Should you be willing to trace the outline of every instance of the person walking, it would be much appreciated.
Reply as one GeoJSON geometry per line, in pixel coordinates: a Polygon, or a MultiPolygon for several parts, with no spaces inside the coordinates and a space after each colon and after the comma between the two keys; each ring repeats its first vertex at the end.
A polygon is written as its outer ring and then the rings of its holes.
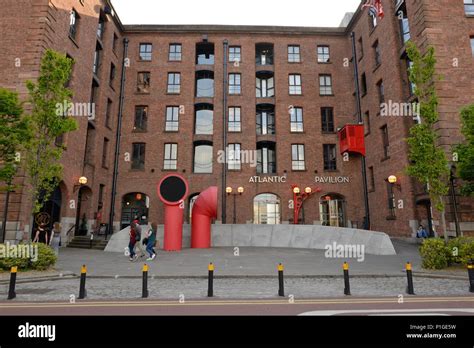
{"type": "Polygon", "coordinates": [[[153,222],[150,229],[147,233],[146,240],[147,240],[146,249],[150,256],[147,260],[147,261],[151,261],[155,259],[156,255],[154,248],[156,242],[157,224],[153,222]]]}
{"type": "Polygon", "coordinates": [[[138,220],[134,220],[133,222],[135,231],[136,241],[136,245],[135,243],[136,249],[137,247],[140,252],[140,257],[142,257],[146,256],[146,254],[141,243],[141,231],[142,233],[141,227],[138,220]]]}
{"type": "Polygon", "coordinates": [[[130,235],[129,242],[129,250],[130,256],[129,260],[132,261],[136,260],[137,257],[136,256],[134,249],[135,249],[136,239],[136,233],[135,224],[133,221],[130,226],[129,237],[130,235]]]}
{"type": "Polygon", "coordinates": [[[53,229],[50,238],[50,244],[49,244],[53,249],[57,257],[59,254],[59,249],[61,238],[61,227],[58,221],[53,224],[53,229]]]}
{"type": "Polygon", "coordinates": [[[49,240],[48,236],[48,232],[46,228],[46,225],[42,224],[40,225],[39,225],[36,231],[35,236],[33,240],[33,243],[42,243],[48,245],[48,240],[49,240]]]}

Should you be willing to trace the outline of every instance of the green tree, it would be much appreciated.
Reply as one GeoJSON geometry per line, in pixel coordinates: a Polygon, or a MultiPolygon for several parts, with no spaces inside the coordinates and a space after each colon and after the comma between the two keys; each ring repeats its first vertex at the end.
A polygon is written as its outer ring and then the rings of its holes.
{"type": "Polygon", "coordinates": [[[458,164],[457,169],[459,177],[463,180],[461,188],[461,194],[468,196],[474,196],[474,103],[462,109],[460,114],[461,116],[461,131],[465,138],[466,142],[455,147],[455,151],[458,158],[458,164]]]}
{"type": "Polygon", "coordinates": [[[438,110],[438,99],[435,87],[435,68],[436,62],[435,55],[435,51],[433,47],[428,47],[425,54],[421,54],[419,48],[411,41],[407,43],[407,53],[412,64],[409,71],[409,76],[410,80],[414,85],[414,93],[420,105],[420,122],[410,128],[410,134],[408,139],[410,163],[407,168],[408,174],[416,179],[426,187],[432,204],[440,213],[441,217],[441,223],[445,239],[448,240],[445,216],[445,205],[443,199],[449,192],[448,179],[449,181],[449,171],[448,162],[445,151],[437,145],[439,137],[434,127],[437,122],[439,117],[438,110]]]}
{"type": "Polygon", "coordinates": [[[0,187],[0,191],[9,191],[13,190],[12,183],[13,179],[16,174],[18,165],[21,159],[20,151],[24,148],[24,144],[29,141],[31,134],[27,120],[23,115],[23,109],[16,93],[0,87],[0,159],[1,163],[0,170],[0,183],[5,184],[0,187]]]}
{"type": "Polygon", "coordinates": [[[36,82],[28,81],[27,85],[32,109],[30,119],[34,135],[26,148],[25,168],[31,189],[33,206],[32,213],[34,214],[41,210],[43,203],[48,200],[52,192],[61,180],[63,167],[60,163],[64,148],[55,144],[56,138],[66,133],[77,129],[77,124],[75,120],[65,114],[60,105],[69,105],[72,95],[71,90],[65,87],[70,77],[73,60],[60,53],[47,49],[42,57],[39,77],[36,82]]]}

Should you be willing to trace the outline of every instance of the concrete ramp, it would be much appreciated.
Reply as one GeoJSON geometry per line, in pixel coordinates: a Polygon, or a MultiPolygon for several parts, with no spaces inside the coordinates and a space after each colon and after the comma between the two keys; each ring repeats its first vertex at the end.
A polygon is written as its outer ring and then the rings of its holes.
{"type": "MultiPolygon", "coordinates": [[[[376,255],[397,255],[388,234],[381,232],[369,231],[352,228],[343,228],[315,225],[259,225],[247,224],[243,225],[215,224],[212,227],[212,237],[211,246],[216,247],[262,247],[285,248],[316,249],[325,249],[327,245],[364,245],[365,253],[376,255]]],[[[129,226],[112,236],[105,250],[109,252],[124,252],[128,245],[129,239],[129,226]]],[[[183,224],[183,248],[189,248],[191,244],[191,229],[189,224],[183,224]]],[[[163,225],[159,225],[157,236],[160,250],[163,245],[163,225]]],[[[142,224],[142,238],[149,227],[142,224]]]]}

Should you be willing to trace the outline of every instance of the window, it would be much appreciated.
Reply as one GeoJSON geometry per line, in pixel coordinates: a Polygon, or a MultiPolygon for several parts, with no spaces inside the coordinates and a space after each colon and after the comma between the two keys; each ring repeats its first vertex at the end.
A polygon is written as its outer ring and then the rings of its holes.
{"type": "Polygon", "coordinates": [[[361,36],[358,41],[359,43],[359,59],[362,59],[364,55],[363,39],[361,36]]]}
{"type": "Polygon", "coordinates": [[[195,107],[195,134],[206,134],[210,135],[213,134],[213,105],[209,104],[197,104],[195,107]]]}
{"type": "Polygon", "coordinates": [[[98,87],[99,87],[98,83],[94,80],[93,79],[92,84],[91,93],[90,102],[95,109],[96,105],[96,104],[98,92],[98,87]]]}
{"type": "Polygon", "coordinates": [[[254,224],[280,224],[281,216],[280,209],[281,203],[279,198],[277,195],[270,193],[256,195],[253,201],[254,220],[254,224]]]}
{"type": "Polygon", "coordinates": [[[196,64],[199,65],[213,65],[214,63],[214,45],[215,44],[206,42],[196,43],[196,64]]]}
{"type": "Polygon", "coordinates": [[[136,105],[135,110],[134,131],[146,131],[147,127],[147,121],[148,107],[146,106],[137,106],[136,105]]]}
{"type": "Polygon", "coordinates": [[[364,127],[365,131],[364,135],[366,135],[370,134],[371,125],[370,122],[370,116],[369,111],[366,111],[364,115],[364,127]]]}
{"type": "Polygon", "coordinates": [[[471,37],[470,40],[472,54],[474,57],[474,37],[471,37]]]}
{"type": "Polygon", "coordinates": [[[371,192],[375,191],[375,184],[374,167],[372,166],[368,168],[369,170],[369,191],[371,191],[371,192]]]}
{"type": "Polygon", "coordinates": [[[262,43],[260,44],[256,44],[256,65],[261,65],[259,66],[268,65],[273,65],[273,44],[262,43]]]}
{"type": "Polygon", "coordinates": [[[377,25],[377,15],[371,12],[369,12],[369,23],[370,29],[374,29],[377,25]]]}
{"type": "Polygon", "coordinates": [[[168,79],[167,92],[171,94],[179,94],[180,92],[180,73],[168,73],[168,79]]]}
{"type": "Polygon", "coordinates": [[[256,98],[274,97],[274,80],[273,73],[271,72],[257,72],[256,77],[256,98]]]}
{"type": "Polygon", "coordinates": [[[301,95],[302,93],[301,79],[301,75],[299,74],[290,74],[289,77],[289,94],[292,95],[301,95]]]}
{"type": "Polygon", "coordinates": [[[229,49],[229,62],[241,62],[241,47],[239,46],[230,46],[229,49]]]}
{"type": "Polygon", "coordinates": [[[330,61],[330,57],[329,46],[319,46],[317,47],[318,59],[318,63],[329,63],[330,61]]]}
{"type": "Polygon", "coordinates": [[[401,36],[402,43],[405,44],[411,38],[409,22],[407,13],[406,4],[402,3],[397,12],[397,15],[399,19],[400,32],[401,36]]]}
{"type": "Polygon", "coordinates": [[[72,61],[72,65],[71,69],[70,74],[67,81],[66,80],[65,87],[67,88],[71,87],[71,85],[74,75],[75,65],[75,61],[73,57],[68,54],[66,54],[66,57],[72,61]]]}
{"type": "Polygon", "coordinates": [[[377,87],[379,99],[379,103],[381,104],[385,102],[384,85],[382,80],[377,83],[377,87]]]}
{"type": "Polygon", "coordinates": [[[276,156],[275,143],[273,142],[262,141],[257,143],[257,174],[269,174],[276,173],[276,156]]]}
{"type": "Polygon", "coordinates": [[[334,122],[334,115],[333,108],[331,107],[322,107],[321,110],[322,131],[324,133],[332,133],[335,131],[334,122]]]}
{"type": "Polygon", "coordinates": [[[332,79],[331,75],[319,75],[320,89],[320,95],[333,95],[332,84],[332,79]]]}
{"type": "Polygon", "coordinates": [[[299,63],[300,61],[300,46],[298,45],[289,45],[288,48],[288,62],[293,63],[299,63]]]}
{"type": "Polygon", "coordinates": [[[241,144],[231,143],[229,143],[227,149],[227,156],[228,170],[240,170],[241,168],[241,144]]]}
{"type": "Polygon", "coordinates": [[[301,171],[305,170],[305,162],[304,145],[302,144],[292,144],[292,170],[295,171],[301,171]]]}
{"type": "Polygon", "coordinates": [[[139,72],[137,76],[137,91],[141,93],[149,93],[150,83],[150,72],[139,72]]]}
{"type": "Polygon", "coordinates": [[[292,107],[290,110],[290,131],[293,132],[303,132],[303,108],[299,107],[292,107]]]}
{"type": "Polygon", "coordinates": [[[387,185],[387,190],[388,206],[389,214],[387,218],[388,219],[394,219],[396,218],[395,211],[395,206],[396,206],[395,202],[395,198],[393,188],[393,184],[392,184],[387,181],[386,183],[387,185]]]}
{"type": "Polygon", "coordinates": [[[100,63],[100,50],[101,50],[99,45],[97,45],[94,54],[93,68],[93,72],[95,75],[99,75],[98,74],[100,63]]]}
{"type": "Polygon", "coordinates": [[[70,17],[69,32],[69,37],[74,40],[76,39],[77,35],[80,17],[79,16],[75,9],[72,9],[70,13],[70,17]]]}
{"type": "Polygon", "coordinates": [[[464,4],[465,14],[469,16],[474,16],[474,0],[464,0],[464,4]]]}
{"type": "Polygon", "coordinates": [[[387,125],[385,125],[381,127],[382,139],[383,148],[384,158],[382,159],[386,159],[389,158],[389,140],[388,129],[387,125]]]}
{"type": "Polygon", "coordinates": [[[323,147],[324,166],[324,170],[329,171],[333,171],[337,169],[336,144],[324,144],[323,147]]]}
{"type": "Polygon", "coordinates": [[[380,46],[378,41],[376,41],[373,46],[374,52],[375,62],[375,66],[378,67],[381,63],[381,55],[380,46]]]}
{"type": "Polygon", "coordinates": [[[114,64],[112,62],[110,68],[109,84],[112,88],[113,87],[113,83],[115,79],[116,73],[116,69],[114,64]]]}
{"type": "Polygon", "coordinates": [[[213,161],[213,149],[212,142],[194,142],[194,173],[212,173],[213,161]]]}
{"type": "MultiPolygon", "coordinates": [[[[413,62],[408,58],[406,58],[408,82],[409,88],[409,92],[410,96],[414,95],[416,86],[416,84],[410,81],[410,70],[413,65],[413,62]]],[[[474,57],[474,42],[472,42],[471,47],[472,45],[473,55],[474,57]]]]}
{"type": "Polygon", "coordinates": [[[165,146],[163,170],[176,170],[177,168],[177,149],[178,145],[175,143],[166,143],[165,146]]]}
{"type": "Polygon", "coordinates": [[[275,109],[273,105],[269,104],[263,104],[257,105],[256,112],[256,131],[257,135],[275,134],[275,109]]]}
{"type": "Polygon", "coordinates": [[[117,48],[118,37],[115,32],[113,35],[113,37],[112,48],[115,53],[117,48]]]}
{"type": "Polygon", "coordinates": [[[229,74],[229,94],[240,94],[241,92],[241,74],[237,74],[233,73],[231,74],[229,74]]]}
{"type": "Polygon", "coordinates": [[[182,46],[183,45],[174,43],[169,45],[169,61],[181,61],[182,59],[182,46]]]}
{"type": "Polygon", "coordinates": [[[240,132],[241,130],[241,108],[239,107],[229,107],[228,112],[229,110],[228,127],[228,131],[231,132],[240,132]]]}
{"type": "Polygon", "coordinates": [[[210,71],[197,71],[196,74],[196,97],[205,97],[212,98],[214,95],[214,72],[210,71]]]}
{"type": "Polygon", "coordinates": [[[133,146],[132,157],[132,169],[137,169],[142,170],[144,169],[145,161],[145,143],[133,143],[132,146],[133,146]]]}
{"type": "Polygon", "coordinates": [[[139,59],[143,61],[151,61],[152,59],[152,44],[148,43],[140,43],[139,48],[139,59]]]}
{"type": "Polygon", "coordinates": [[[364,73],[362,73],[361,78],[361,88],[362,96],[365,96],[367,93],[367,87],[366,74],[364,73]]]}
{"type": "Polygon", "coordinates": [[[105,185],[101,184],[99,185],[98,202],[98,209],[96,210],[101,210],[103,207],[103,198],[105,189],[105,185]]]}
{"type": "Polygon", "coordinates": [[[109,99],[107,101],[106,111],[105,126],[109,128],[111,128],[111,124],[110,123],[111,119],[112,107],[112,101],[113,100],[109,99]]]}
{"type": "Polygon", "coordinates": [[[102,40],[105,27],[105,21],[104,14],[101,12],[99,19],[97,31],[97,35],[98,39],[102,40]]]}
{"type": "Polygon", "coordinates": [[[104,139],[102,153],[102,167],[107,168],[108,166],[108,159],[109,143],[109,139],[105,138],[104,139]]]}
{"type": "Polygon", "coordinates": [[[165,131],[171,132],[178,131],[179,127],[179,107],[177,106],[167,106],[166,110],[166,114],[165,131]]]}

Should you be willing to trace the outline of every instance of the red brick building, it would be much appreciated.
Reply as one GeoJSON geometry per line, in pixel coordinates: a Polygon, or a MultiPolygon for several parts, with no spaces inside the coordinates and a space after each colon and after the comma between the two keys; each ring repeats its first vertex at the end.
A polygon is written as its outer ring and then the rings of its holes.
{"type": "MultiPolygon", "coordinates": [[[[412,116],[382,116],[380,103],[397,104],[412,102],[404,43],[410,38],[424,49],[429,44],[435,46],[438,60],[437,69],[444,79],[436,82],[440,102],[439,143],[451,152],[451,146],[462,140],[459,130],[459,109],[472,102],[472,44],[474,7],[461,1],[383,1],[385,17],[374,19],[360,6],[345,27],[332,28],[306,27],[123,25],[109,3],[98,0],[49,0],[19,1],[7,0],[0,20],[0,86],[15,90],[26,98],[25,80],[37,77],[41,54],[47,47],[63,52],[75,60],[71,85],[76,103],[93,102],[97,108],[95,119],[78,118],[79,129],[65,137],[64,178],[46,209],[54,219],[62,222],[63,232],[79,233],[80,218],[86,216],[89,232],[98,222],[109,222],[114,169],[117,162],[117,174],[114,224],[115,230],[128,224],[133,215],[143,216],[143,222],[163,222],[163,206],[156,195],[156,185],[165,174],[178,173],[185,177],[190,186],[190,195],[185,204],[187,223],[194,197],[209,186],[216,185],[220,191],[217,223],[293,223],[293,184],[302,191],[312,187],[312,195],[305,201],[298,223],[363,227],[365,214],[361,154],[342,155],[337,130],[349,124],[357,124],[357,110],[352,53],[352,32],[354,36],[358,62],[361,108],[365,130],[367,178],[371,229],[388,232],[391,236],[411,237],[419,223],[428,224],[430,209],[426,193],[403,171],[408,162],[406,139],[409,127],[415,123],[412,116]],[[386,179],[391,175],[397,176],[397,185],[390,185],[386,179]],[[87,184],[79,186],[79,177],[87,177],[87,184]],[[229,148],[226,165],[222,150],[229,148]],[[116,162],[115,149],[118,138],[120,142],[116,162]],[[227,187],[232,188],[232,193],[224,194],[227,187]]],[[[7,239],[32,231],[27,187],[10,194],[7,239]]],[[[474,231],[474,202],[455,193],[456,205],[452,195],[446,196],[449,228],[454,235],[456,214],[461,231],[474,231]]],[[[440,232],[437,215],[434,211],[435,232],[440,232]]],[[[16,182],[21,186],[25,179],[20,175],[16,182]]],[[[2,193],[0,204],[2,210],[6,197],[2,193]]]]}

